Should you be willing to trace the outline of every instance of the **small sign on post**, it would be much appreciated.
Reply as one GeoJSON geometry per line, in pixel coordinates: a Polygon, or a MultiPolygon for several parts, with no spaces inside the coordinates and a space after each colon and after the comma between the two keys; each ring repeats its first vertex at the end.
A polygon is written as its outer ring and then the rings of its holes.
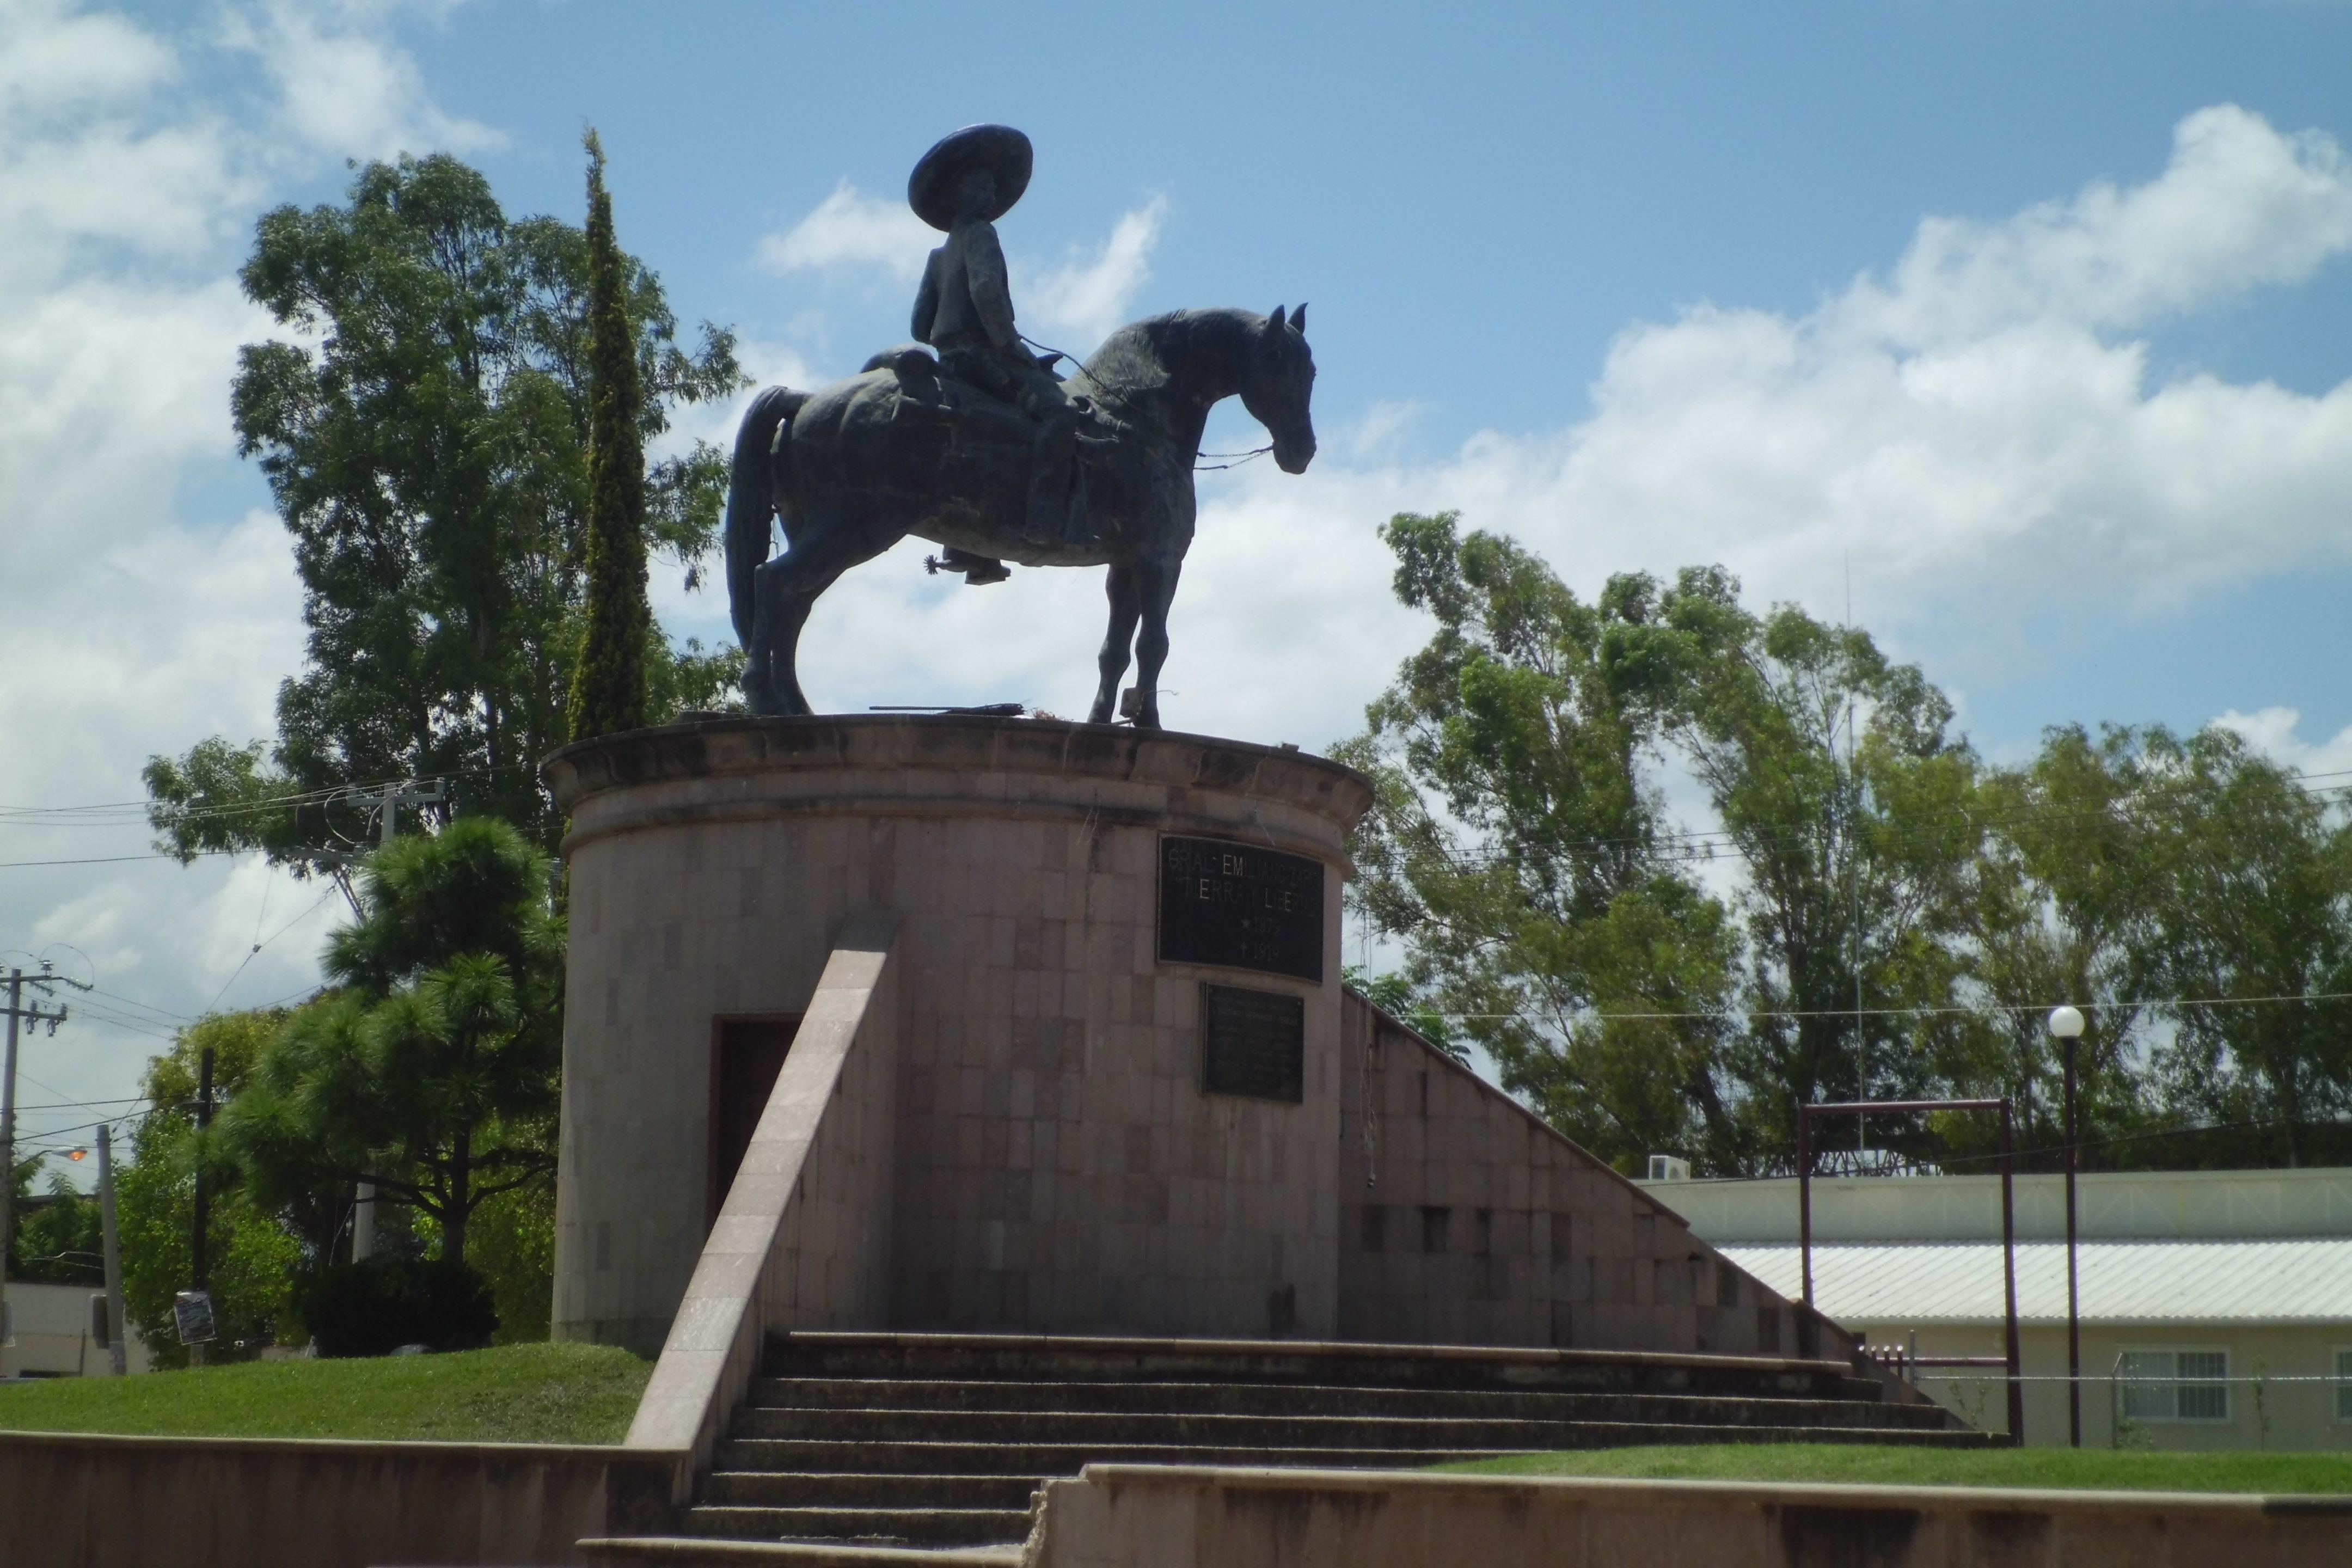
{"type": "Polygon", "coordinates": [[[212,1342],[216,1337],[214,1312],[208,1291],[181,1291],[175,1295],[173,1308],[175,1327],[179,1342],[184,1345],[195,1345],[212,1342]]]}
{"type": "Polygon", "coordinates": [[[110,1343],[110,1315],[108,1297],[104,1291],[91,1293],[89,1297],[89,1331],[91,1342],[96,1348],[108,1349],[110,1343]]]}

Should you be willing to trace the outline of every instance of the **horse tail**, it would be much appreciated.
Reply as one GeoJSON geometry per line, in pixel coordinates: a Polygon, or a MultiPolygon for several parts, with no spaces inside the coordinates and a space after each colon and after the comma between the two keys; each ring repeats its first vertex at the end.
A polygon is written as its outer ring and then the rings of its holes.
{"type": "Polygon", "coordinates": [[[779,386],[764,389],[755,396],[740,428],[734,448],[724,529],[726,573],[731,616],[740,647],[750,647],[753,606],[754,572],[768,557],[772,542],[772,521],[777,512],[773,453],[791,418],[808,399],[808,394],[779,386]]]}

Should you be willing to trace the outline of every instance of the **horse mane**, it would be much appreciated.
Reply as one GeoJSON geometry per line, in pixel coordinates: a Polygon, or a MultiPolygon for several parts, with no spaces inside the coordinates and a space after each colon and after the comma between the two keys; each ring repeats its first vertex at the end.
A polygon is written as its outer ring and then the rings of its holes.
{"type": "Polygon", "coordinates": [[[1085,376],[1113,395],[1147,393],[1165,387],[1171,379],[1171,364],[1182,356],[1177,351],[1197,332],[1236,337],[1251,320],[1249,312],[1233,309],[1189,309],[1165,312],[1131,322],[1114,331],[1084,364],[1085,376]]]}

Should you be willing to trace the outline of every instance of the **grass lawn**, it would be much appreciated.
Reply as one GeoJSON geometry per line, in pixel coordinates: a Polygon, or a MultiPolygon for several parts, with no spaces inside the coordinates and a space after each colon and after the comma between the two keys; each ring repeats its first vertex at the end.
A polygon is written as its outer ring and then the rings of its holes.
{"type": "Polygon", "coordinates": [[[1661,1446],[1525,1455],[1440,1467],[1443,1470],[1484,1475],[1828,1482],[1901,1485],[2352,1494],[2352,1453],[2270,1452],[2196,1453],[2050,1449],[1941,1450],[1897,1446],[1806,1444],[1759,1444],[1681,1447],[1661,1446]]]}
{"type": "Polygon", "coordinates": [[[437,1355],[254,1363],[113,1378],[63,1378],[0,1387],[0,1430],[237,1436],[590,1443],[615,1443],[624,1436],[652,1365],[619,1348],[541,1342],[437,1355]]]}

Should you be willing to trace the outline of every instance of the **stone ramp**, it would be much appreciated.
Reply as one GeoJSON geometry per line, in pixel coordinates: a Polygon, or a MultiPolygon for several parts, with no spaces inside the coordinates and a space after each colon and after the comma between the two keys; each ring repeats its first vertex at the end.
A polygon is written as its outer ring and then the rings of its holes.
{"type": "Polygon", "coordinates": [[[1832,1441],[1971,1446],[1995,1443],[1930,1403],[1906,1403],[1883,1382],[1838,1362],[1623,1352],[1317,1343],[830,1332],[779,1338],[672,1539],[583,1542],[596,1562],[632,1565],[775,1562],[880,1564],[907,1559],[869,1553],[917,1550],[935,1568],[1013,1563],[1030,1529],[1032,1496],[1046,1479],[1075,1476],[1087,1463],[1360,1469],[1407,1468],[1513,1452],[1668,1443],[1832,1441]]]}

